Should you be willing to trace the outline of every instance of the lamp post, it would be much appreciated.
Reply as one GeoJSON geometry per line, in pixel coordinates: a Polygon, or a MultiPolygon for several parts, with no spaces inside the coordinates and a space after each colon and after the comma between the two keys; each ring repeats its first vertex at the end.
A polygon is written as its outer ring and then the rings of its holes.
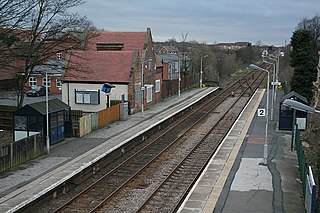
{"type": "Polygon", "coordinates": [[[180,66],[180,56],[178,59],[178,98],[180,98],[181,94],[181,81],[180,66]]]}
{"type": "Polygon", "coordinates": [[[274,86],[275,78],[275,73],[276,71],[275,64],[271,62],[264,60],[263,61],[263,62],[269,64],[273,66],[272,82],[272,90],[271,105],[271,113],[270,120],[273,120],[274,114],[274,108],[275,96],[274,92],[275,94],[275,84],[274,86]]]}
{"type": "MultiPolygon", "coordinates": [[[[279,66],[280,60],[280,56],[283,57],[284,57],[284,51],[283,53],[280,49],[279,52],[278,52],[273,56],[274,55],[269,55],[271,56],[267,58],[275,62],[276,63],[275,74],[275,80],[272,81],[275,82],[273,86],[278,86],[280,85],[278,76],[279,76],[280,67],[279,66]],[[276,58],[273,58],[274,57],[276,58]]],[[[276,101],[277,97],[277,93],[278,87],[275,87],[273,100],[276,101]]]]}
{"type": "Polygon", "coordinates": [[[267,89],[266,106],[266,118],[265,135],[264,150],[263,159],[263,163],[260,164],[263,165],[267,166],[268,149],[268,129],[269,117],[268,113],[269,109],[269,84],[270,78],[269,71],[266,69],[265,69],[253,64],[250,64],[250,68],[267,72],[267,89]]]}
{"type": "Polygon", "coordinates": [[[204,55],[206,56],[201,57],[201,65],[200,78],[200,83],[199,81],[200,85],[199,85],[201,89],[202,87],[202,81],[203,67],[203,59],[208,57],[208,55],[204,55]]]}
{"type": "Polygon", "coordinates": [[[50,145],[49,128],[49,114],[48,97],[48,76],[47,69],[45,73],[46,79],[46,86],[45,84],[46,88],[46,142],[47,152],[49,155],[50,151],[50,145]]]}
{"type": "Polygon", "coordinates": [[[141,56],[141,112],[143,115],[144,111],[144,64],[145,60],[144,59],[146,50],[144,50],[141,56]]]}

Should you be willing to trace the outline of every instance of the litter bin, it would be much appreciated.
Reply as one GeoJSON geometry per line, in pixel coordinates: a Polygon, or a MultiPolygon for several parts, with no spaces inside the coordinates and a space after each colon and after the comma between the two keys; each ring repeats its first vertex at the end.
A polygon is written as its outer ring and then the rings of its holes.
{"type": "Polygon", "coordinates": [[[124,103],[120,103],[120,120],[124,121],[127,120],[128,116],[128,102],[122,102],[124,103]]]}

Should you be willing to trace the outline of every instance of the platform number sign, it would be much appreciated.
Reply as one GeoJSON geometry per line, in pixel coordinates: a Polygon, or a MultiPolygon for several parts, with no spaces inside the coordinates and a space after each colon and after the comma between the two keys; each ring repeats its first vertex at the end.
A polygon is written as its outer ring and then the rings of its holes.
{"type": "Polygon", "coordinates": [[[266,113],[265,109],[258,109],[258,116],[265,116],[266,114],[266,113]]]}

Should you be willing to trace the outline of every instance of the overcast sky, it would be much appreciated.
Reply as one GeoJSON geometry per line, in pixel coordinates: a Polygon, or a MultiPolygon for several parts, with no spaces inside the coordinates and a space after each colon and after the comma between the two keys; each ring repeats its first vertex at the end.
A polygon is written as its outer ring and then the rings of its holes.
{"type": "Polygon", "coordinates": [[[188,34],[187,41],[195,40],[199,42],[204,42],[208,44],[226,42],[247,41],[255,44],[260,40],[263,44],[279,46],[288,43],[299,22],[305,17],[310,18],[320,14],[320,0],[159,0],[155,1],[151,0],[87,0],[87,3],[74,9],[78,14],[87,16],[97,28],[109,31],[144,31],[150,26],[154,41],[165,41],[174,37],[178,41],[182,41],[182,34],[188,34]]]}

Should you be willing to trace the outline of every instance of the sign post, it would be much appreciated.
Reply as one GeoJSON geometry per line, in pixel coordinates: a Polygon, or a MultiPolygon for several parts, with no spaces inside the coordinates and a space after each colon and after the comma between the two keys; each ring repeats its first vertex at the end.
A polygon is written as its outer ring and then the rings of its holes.
{"type": "Polygon", "coordinates": [[[115,87],[115,86],[109,83],[104,83],[106,84],[103,84],[101,91],[106,93],[107,100],[108,102],[108,106],[106,107],[110,108],[111,105],[110,96],[111,89],[115,87]]]}

